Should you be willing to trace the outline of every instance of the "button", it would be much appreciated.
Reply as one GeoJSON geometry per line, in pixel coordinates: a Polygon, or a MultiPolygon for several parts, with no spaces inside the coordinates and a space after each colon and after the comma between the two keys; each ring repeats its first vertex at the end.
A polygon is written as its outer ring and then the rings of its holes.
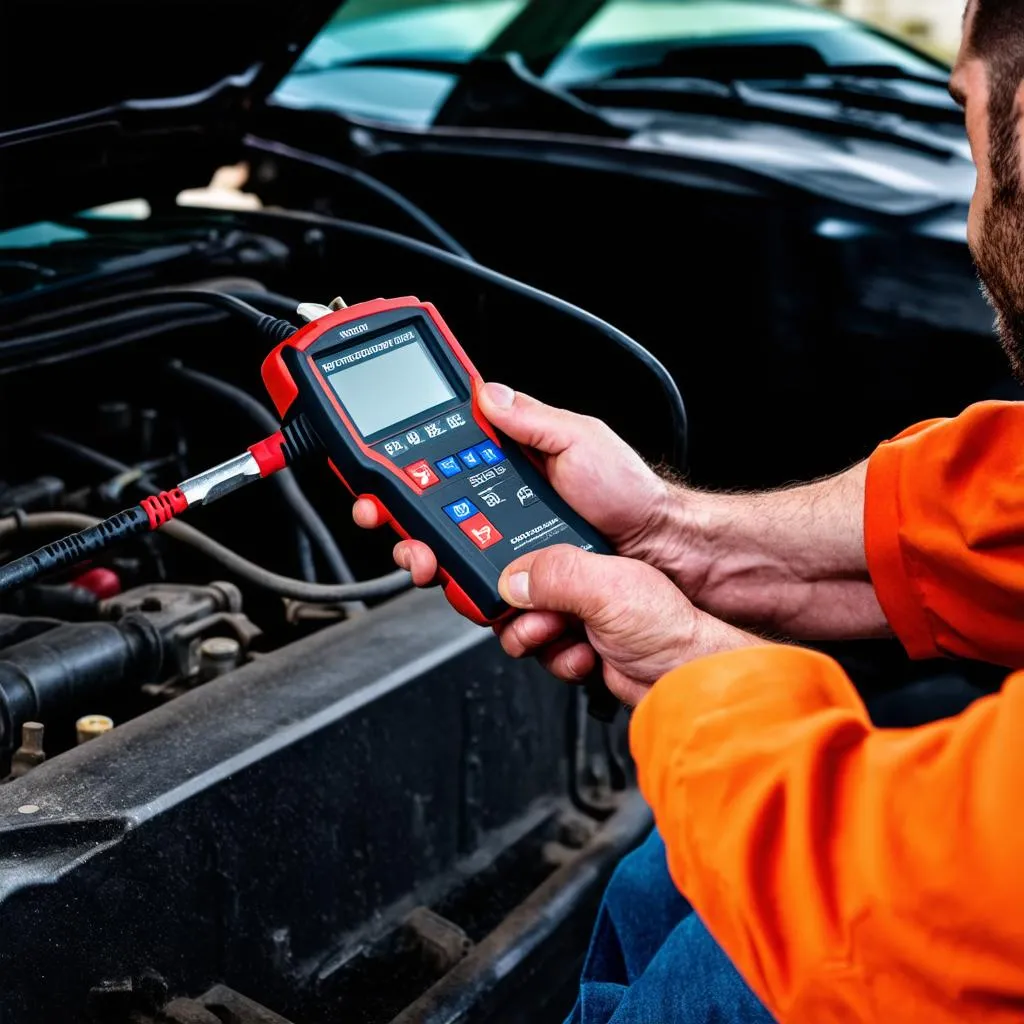
{"type": "Polygon", "coordinates": [[[467,469],[475,469],[481,466],[483,463],[482,457],[477,452],[475,448],[469,448],[458,453],[458,457],[467,469]]]}
{"type": "Polygon", "coordinates": [[[440,479],[432,470],[426,460],[421,460],[405,468],[405,473],[422,489],[426,489],[440,483],[440,479]]]}
{"type": "Polygon", "coordinates": [[[435,464],[445,478],[450,478],[462,472],[462,468],[456,456],[453,455],[437,462],[435,464]]]}
{"type": "Polygon", "coordinates": [[[486,465],[494,465],[505,461],[506,457],[500,447],[491,441],[484,444],[476,446],[475,450],[486,465]]]}
{"type": "Polygon", "coordinates": [[[479,510],[470,500],[463,498],[455,502],[444,507],[444,511],[455,523],[460,523],[478,514],[479,510]]]}
{"type": "Polygon", "coordinates": [[[460,528],[480,550],[484,550],[498,543],[503,539],[501,534],[482,513],[478,514],[467,520],[460,523],[460,528]]]}

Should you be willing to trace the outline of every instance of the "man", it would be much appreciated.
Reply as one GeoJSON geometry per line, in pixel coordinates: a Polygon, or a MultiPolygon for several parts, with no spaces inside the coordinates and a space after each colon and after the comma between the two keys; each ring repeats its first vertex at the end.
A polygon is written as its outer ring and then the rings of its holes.
{"type": "MultiPolygon", "coordinates": [[[[1024,662],[1024,406],[996,402],[974,407],[957,419],[922,424],[879,448],[870,460],[833,479],[773,494],[727,497],[695,493],[656,477],[607,427],[490,384],[481,395],[482,410],[501,430],[540,452],[555,488],[615,544],[620,557],[600,557],[562,546],[525,556],[502,575],[502,595],[523,613],[498,631],[511,656],[535,655],[559,678],[579,682],[599,663],[615,695],[636,708],[630,736],[641,785],[665,842],[672,880],[764,1005],[781,1022],[1018,1021],[1024,1019],[1024,835],[1015,825],[1024,776],[1024,674],[1011,677],[1000,694],[980,701],[958,718],[914,730],[878,732],[840,666],[819,653],[762,639],[765,634],[806,641],[896,635],[914,658],[954,654],[1021,669],[1024,662]]],[[[1024,1],[971,0],[951,91],[963,103],[979,178],[968,227],[969,242],[1015,371],[1024,375],[1024,189],[1021,124],[1024,117],[1024,1]]],[[[609,1007],[587,1016],[586,991],[576,1014],[581,1020],[686,1020],[687,978],[720,984],[723,965],[685,959],[694,947],[683,945],[674,964],[648,948],[609,1007]],[[677,995],[659,1003],[648,986],[642,1003],[628,1005],[650,971],[677,995]]],[[[437,564],[423,544],[404,542],[395,555],[421,585],[433,580],[437,564]]],[[[739,979],[724,984],[738,1003],[715,1019],[759,1019],[739,979]]],[[[359,502],[354,515],[363,526],[377,525],[372,507],[359,502]]],[[[636,952],[619,941],[622,959],[636,952]]]]}

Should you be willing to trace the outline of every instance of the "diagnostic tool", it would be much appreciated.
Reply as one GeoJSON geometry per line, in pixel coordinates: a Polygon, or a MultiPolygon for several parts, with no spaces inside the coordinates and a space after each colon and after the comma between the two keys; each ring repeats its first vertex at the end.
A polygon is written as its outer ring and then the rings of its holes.
{"type": "MultiPolygon", "coordinates": [[[[0,595],[58,571],[80,565],[111,545],[163,527],[195,506],[208,504],[281,470],[303,456],[325,452],[332,469],[354,496],[370,498],[402,537],[426,541],[438,557],[440,581],[449,601],[460,613],[482,626],[496,623],[510,612],[496,587],[502,571],[518,557],[549,545],[569,544],[588,551],[609,554],[609,545],[559,498],[523,449],[500,435],[482,415],[477,401],[482,379],[433,305],[411,298],[376,300],[337,310],[305,303],[297,311],[310,322],[300,329],[224,294],[192,290],[186,293],[247,316],[261,332],[279,343],[263,364],[263,378],[282,421],[282,429],[236,456],[112,516],[0,566],[0,595]]],[[[610,722],[620,707],[597,673],[586,685],[592,716],[610,722]]],[[[344,601],[361,584],[314,586],[319,600],[344,601]]],[[[399,572],[373,589],[381,597],[408,583],[408,574],[399,572]]],[[[277,593],[286,593],[296,581],[274,576],[277,593]]],[[[166,294],[152,291],[146,298],[163,302],[166,294]]]]}
{"type": "Polygon", "coordinates": [[[610,553],[608,544],[561,500],[521,447],[500,435],[481,413],[476,399],[482,378],[434,306],[412,297],[366,302],[320,316],[278,346],[263,364],[263,380],[284,423],[302,414],[327,453],[332,469],[354,496],[372,499],[400,536],[425,541],[437,555],[444,592],[453,607],[480,625],[493,624],[509,612],[496,587],[503,568],[524,554],[553,544],[570,544],[591,552],[610,553]]]}

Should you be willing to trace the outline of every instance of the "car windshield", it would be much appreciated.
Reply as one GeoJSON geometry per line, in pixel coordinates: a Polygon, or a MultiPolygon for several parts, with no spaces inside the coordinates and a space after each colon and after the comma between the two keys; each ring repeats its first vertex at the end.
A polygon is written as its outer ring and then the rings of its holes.
{"type": "Polygon", "coordinates": [[[422,127],[430,126],[458,79],[459,67],[479,56],[516,52],[551,85],[568,88],[624,74],[665,74],[667,58],[679,74],[688,74],[686,56],[691,54],[700,75],[705,73],[699,58],[701,50],[720,67],[722,51],[734,49],[727,77],[742,77],[747,53],[769,50],[810,53],[822,68],[881,68],[910,77],[943,78],[944,67],[929,57],[867,27],[836,14],[790,0],[610,0],[595,7],[592,1],[558,0],[562,25],[531,19],[534,6],[526,0],[347,0],[308,48],[275,93],[275,101],[290,106],[331,109],[358,119],[422,127]],[[572,23],[572,9],[583,9],[577,26],[572,23]]]}

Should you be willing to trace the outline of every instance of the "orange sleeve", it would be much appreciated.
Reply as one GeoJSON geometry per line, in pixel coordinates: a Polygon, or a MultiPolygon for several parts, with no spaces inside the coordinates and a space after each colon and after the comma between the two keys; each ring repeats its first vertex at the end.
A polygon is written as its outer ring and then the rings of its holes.
{"type": "Polygon", "coordinates": [[[1024,747],[1019,736],[1024,714],[1024,675],[1011,678],[1001,695],[980,701],[959,718],[907,732],[874,730],[859,698],[838,664],[817,653],[789,647],[762,647],[722,654],[694,662],[662,679],[638,707],[631,726],[631,742],[643,791],[666,843],[672,877],[756,993],[783,1024],[918,1021],[940,1024],[1020,1022],[1024,998],[1024,834],[1014,823],[1024,782],[1024,747]]]}
{"type": "Polygon", "coordinates": [[[970,408],[958,418],[925,423],[879,448],[869,460],[865,506],[865,545],[872,582],[891,627],[912,657],[962,656],[1017,668],[1024,667],[1024,629],[1020,628],[1024,598],[1024,403],[988,402],[970,408]]]}

